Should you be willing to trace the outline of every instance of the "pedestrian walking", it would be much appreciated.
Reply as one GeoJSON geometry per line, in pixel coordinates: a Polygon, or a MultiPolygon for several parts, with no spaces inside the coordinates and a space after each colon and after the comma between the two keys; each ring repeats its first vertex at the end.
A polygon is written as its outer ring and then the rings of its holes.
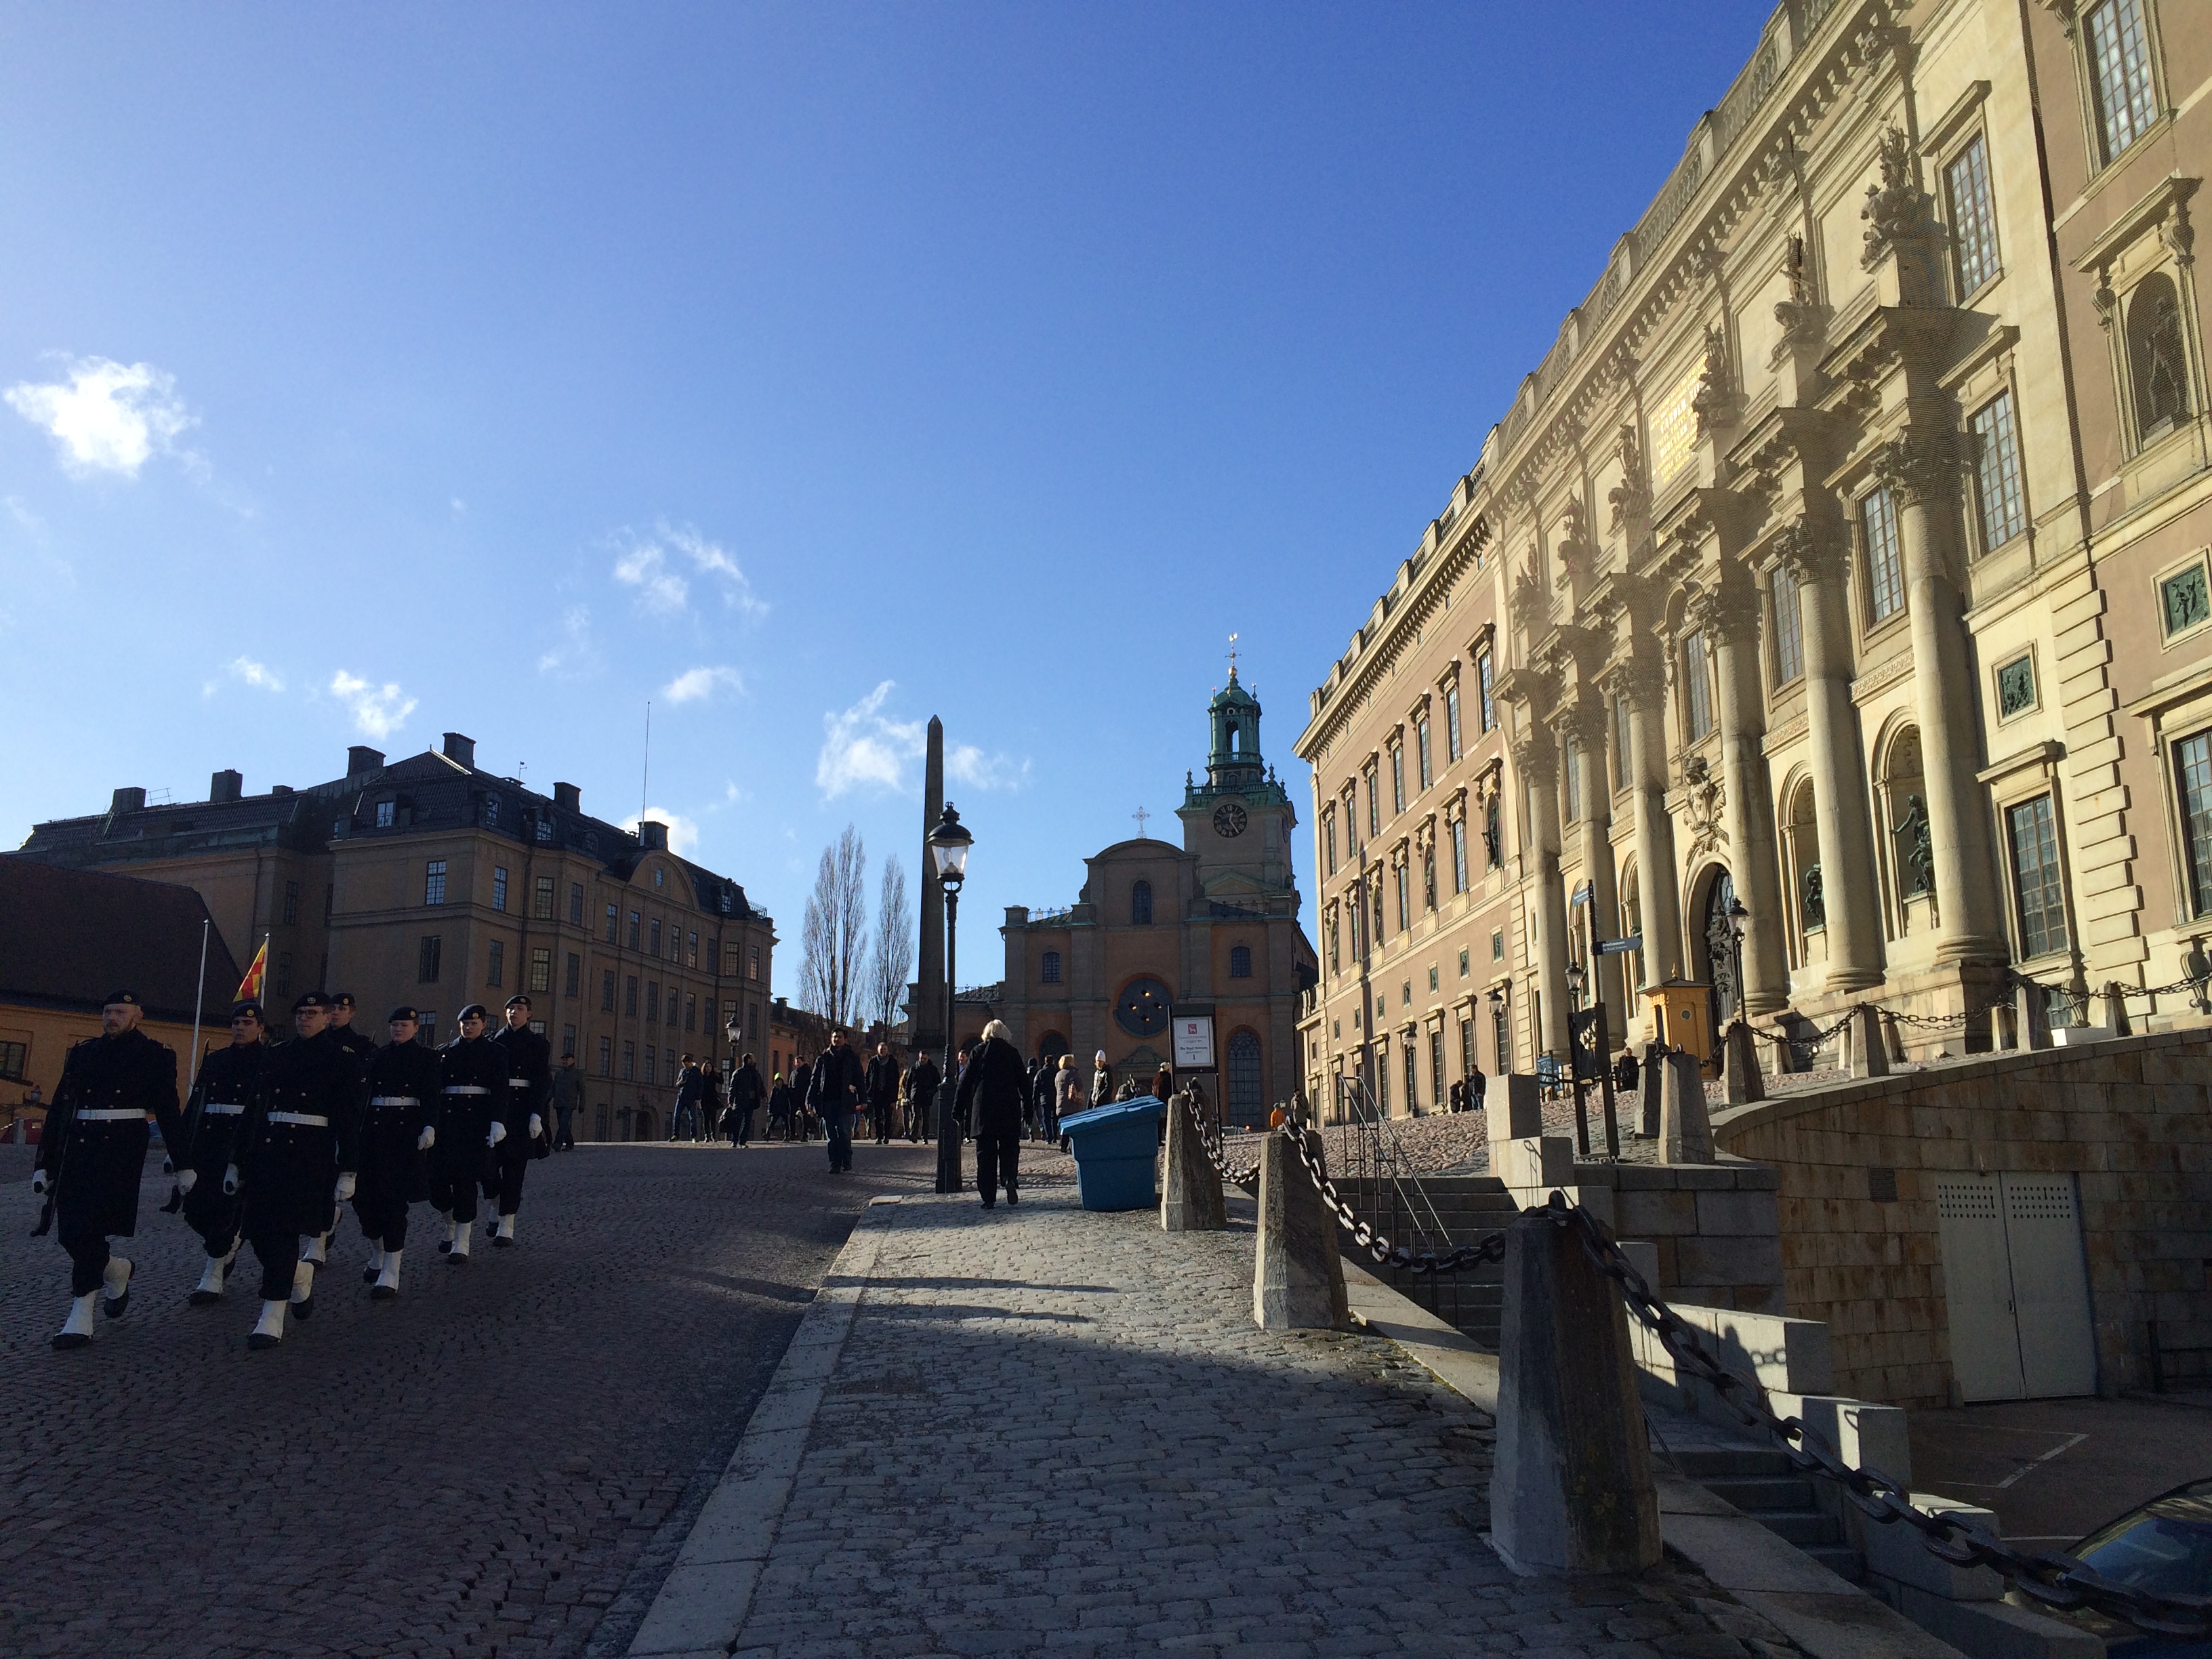
{"type": "Polygon", "coordinates": [[[1083,1110],[1087,1104],[1072,1054],[1060,1056],[1056,1079],[1052,1119],[1048,1140],[1057,1141],[1061,1138],[1061,1122],[1067,1116],[1083,1110]]]}
{"type": "Polygon", "coordinates": [[[1032,1139],[1047,1140],[1054,1138],[1051,1130],[1060,1057],[1042,1057],[1031,1085],[1030,1108],[1031,1124],[1030,1136],[1032,1139]]]}
{"type": "Polygon", "coordinates": [[[921,1054],[905,1074],[903,1100],[908,1142],[918,1142],[926,1135],[934,1139],[934,1111],[941,1077],[934,1060],[927,1053],[921,1054]]]}
{"type": "Polygon", "coordinates": [[[695,1139],[702,1143],[720,1138],[722,1132],[721,1121],[721,1092],[719,1074],[714,1066],[702,1062],[701,1067],[701,1082],[698,1118],[695,1139]]]}
{"type": "Polygon", "coordinates": [[[555,1115],[556,1129],[553,1148],[555,1152],[573,1151],[575,1146],[573,1132],[573,1116],[580,1103],[581,1075],[577,1067],[575,1054],[565,1052],[551,1079],[550,1103],[555,1115]]]}
{"type": "Polygon", "coordinates": [[[799,1139],[809,1141],[811,1138],[809,1099],[811,1067],[804,1058],[794,1054],[792,1070],[792,1090],[791,1113],[787,1127],[798,1129],[799,1139]]]}
{"type": "Polygon", "coordinates": [[[1005,1023],[994,1018],[986,1025],[981,1043],[973,1051],[959,1083],[958,1099],[963,1110],[972,1113],[976,1135],[976,1181],[983,1208],[994,1208],[997,1188],[1003,1183],[1009,1205],[1018,1204],[1018,1176],[1021,1119],[1027,1080],[1021,1056],[1005,1023]]]}
{"type": "Polygon", "coordinates": [[[765,1088],[753,1054],[746,1052],[730,1078],[728,1109],[732,1142],[739,1146],[750,1144],[754,1115],[763,1103],[765,1088]]]}
{"type": "Polygon", "coordinates": [[[491,1242],[495,1248],[512,1248],[528,1164],[546,1151],[543,1114],[550,1093],[550,1043],[529,1026],[532,1004],[526,994],[517,994],[506,1003],[504,1027],[489,1040],[506,1059],[506,1088],[494,1098],[490,1144],[495,1182],[485,1195],[497,1197],[498,1219],[491,1242]]]}
{"type": "Polygon", "coordinates": [[[1105,1052],[1103,1048],[1096,1052],[1089,1097],[1091,1105],[1107,1104],[1113,1097],[1113,1079],[1105,1052]]]}
{"type": "Polygon", "coordinates": [[[891,1139],[893,1109],[898,1096],[900,1069],[887,1041],[879,1041],[874,1055],[868,1062],[866,1078],[866,1093],[875,1145],[889,1145],[891,1139]]]}
{"type": "Polygon", "coordinates": [[[225,1170],[236,1161],[244,1114],[254,1094],[267,1053],[265,1016],[258,1001],[238,1002],[230,1014],[231,1045],[211,1053],[201,1066],[185,1114],[183,1139],[172,1150],[185,1221],[203,1241],[206,1259],[201,1280],[186,1297],[190,1306],[210,1306],[222,1298],[230,1265],[240,1246],[241,1199],[223,1190],[225,1170]]]}
{"type": "Polygon", "coordinates": [[[817,1059],[811,1073],[807,1095],[807,1106],[821,1118],[828,1143],[830,1169],[836,1172],[849,1171],[852,1167],[851,1126],[854,1114],[863,1100],[866,1080],[857,1052],[848,1045],[843,1027],[832,1027],[830,1046],[817,1059]]]}
{"type": "Polygon", "coordinates": [[[696,1111],[698,1088],[698,1072],[691,1056],[686,1054],[682,1058],[673,1109],[670,1115],[667,1139],[672,1142],[692,1138],[690,1126],[696,1111]]]}
{"type": "Polygon", "coordinates": [[[1618,1057],[1614,1070],[1614,1081],[1616,1091],[1621,1093],[1632,1093],[1638,1088],[1639,1078],[1639,1067],[1637,1057],[1632,1048],[1625,1046],[1618,1057]]]}
{"type": "Polygon", "coordinates": [[[128,1307],[132,1263],[111,1255],[110,1238],[135,1236],[140,1179],[149,1140],[146,1116],[154,1115],[167,1147],[177,1148],[183,1141],[174,1053],[138,1030],[143,1005],[135,991],[111,991],[101,1006],[101,1034],[71,1047],[45,1125],[33,1176],[33,1194],[51,1199],[52,1218],[71,1263],[71,1310],[52,1345],[59,1351],[84,1346],[93,1337],[93,1302],[104,1290],[103,1310],[110,1318],[122,1317],[128,1307]]]}
{"type": "Polygon", "coordinates": [[[295,1040],[274,1047],[264,1065],[256,1094],[244,1118],[240,1161],[226,1176],[226,1188],[244,1192],[243,1230],[262,1267],[261,1315],[247,1340],[249,1350],[273,1349],[283,1340],[288,1310],[303,1322],[313,1315],[315,1264],[304,1258],[301,1246],[319,1230],[327,1231],[331,1209],[354,1195],[358,1163],[360,1066],[328,1026],[329,1000],[310,990],[294,1004],[295,1040]]]}
{"type": "Polygon", "coordinates": [[[1478,1063],[1470,1073],[1468,1080],[1468,1103],[1470,1110],[1482,1110],[1486,1107],[1486,1078],[1478,1063]]]}
{"type": "Polygon", "coordinates": [[[503,1111],[509,1072],[506,1057],[485,1036],[488,1013],[483,1005],[471,1003],[460,1011],[458,1036],[439,1050],[441,1069],[440,1103],[431,1153],[430,1200],[446,1224],[446,1237],[439,1247],[452,1266],[469,1261],[480,1181],[488,1167],[494,1140],[495,1109],[503,1111]]]}
{"type": "Polygon", "coordinates": [[[374,1301],[392,1300],[398,1293],[410,1205],[429,1196],[424,1155],[434,1143],[441,1073],[438,1054],[418,1042],[419,1016],[412,1006],[401,1005],[388,1015],[389,1043],[374,1051],[363,1071],[366,1106],[362,1116],[357,1180],[352,1200],[356,1218],[372,1247],[364,1277],[374,1301]]]}
{"type": "Polygon", "coordinates": [[[787,1074],[780,1071],[775,1073],[769,1093],[768,1138],[788,1141],[792,1091],[787,1074]]]}
{"type": "Polygon", "coordinates": [[[1164,1102],[1171,1098],[1175,1087],[1172,1069],[1168,1062],[1163,1061],[1157,1069],[1152,1083],[1152,1095],[1164,1102]]]}

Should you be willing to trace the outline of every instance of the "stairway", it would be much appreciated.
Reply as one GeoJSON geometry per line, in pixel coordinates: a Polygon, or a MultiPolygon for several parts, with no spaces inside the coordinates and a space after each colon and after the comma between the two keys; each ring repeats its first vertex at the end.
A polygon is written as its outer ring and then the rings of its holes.
{"type": "MultiPolygon", "coordinates": [[[[1409,1181],[1398,1187],[1355,1176],[1335,1178],[1338,1193],[1358,1214],[1393,1243],[1418,1251],[1443,1251],[1474,1242],[1509,1224],[1519,1212],[1501,1182],[1491,1176],[1419,1176],[1418,1195],[1409,1181]]],[[[1451,1275],[1433,1276],[1382,1267],[1340,1229],[1339,1240],[1345,1255],[1418,1305],[1437,1315],[1492,1352],[1497,1351],[1502,1313],[1503,1268],[1493,1263],[1451,1275]]]]}
{"type": "Polygon", "coordinates": [[[1858,1583],[1865,1574],[1861,1553],[1844,1544],[1841,1521],[1815,1505],[1810,1477],[1792,1472],[1785,1455],[1778,1449],[1747,1445],[1740,1447],[1688,1446],[1670,1449],[1672,1459],[1683,1474],[1846,1580],[1858,1583]]]}

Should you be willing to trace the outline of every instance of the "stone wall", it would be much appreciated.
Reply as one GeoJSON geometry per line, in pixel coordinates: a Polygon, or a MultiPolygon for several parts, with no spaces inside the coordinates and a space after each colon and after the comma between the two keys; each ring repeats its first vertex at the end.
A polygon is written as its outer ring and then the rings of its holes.
{"type": "Polygon", "coordinates": [[[2212,1034],[2196,1030],[1974,1060],[1872,1080],[1832,1085],[1715,1115],[1716,1146],[1777,1170],[1788,1312],[1829,1324],[1839,1392],[1905,1406],[1945,1406],[1953,1394],[1949,1335],[1935,1192],[1936,1176],[1951,1171],[2073,1173],[2077,1182],[2102,1394],[2149,1386],[2148,1322],[2155,1319],[2168,1346],[2212,1345],[2212,1034]]]}

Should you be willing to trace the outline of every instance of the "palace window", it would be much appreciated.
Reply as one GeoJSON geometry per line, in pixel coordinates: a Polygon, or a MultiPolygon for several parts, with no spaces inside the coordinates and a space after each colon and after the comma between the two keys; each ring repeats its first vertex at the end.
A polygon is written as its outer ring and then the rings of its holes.
{"type": "Polygon", "coordinates": [[[1959,295],[1963,301],[2001,273],[1986,143],[1978,134],[1947,166],[1944,175],[1948,204],[1959,295]]]}
{"type": "Polygon", "coordinates": [[[630,910],[628,915],[627,945],[629,950],[635,951],[640,948],[641,930],[641,915],[637,910],[630,910]]]}
{"type": "Polygon", "coordinates": [[[626,1040],[623,1044],[622,1074],[623,1080],[634,1080],[635,1073],[636,1046],[634,1041],[626,1040]]]}
{"type": "Polygon", "coordinates": [[[612,1076],[612,1039],[607,1036],[601,1036],[598,1041],[598,1072],[603,1077],[612,1076]]]}
{"type": "Polygon", "coordinates": [[[757,981],[761,978],[761,954],[759,945],[749,946],[748,964],[746,978],[757,981]]]}
{"type": "Polygon", "coordinates": [[[659,1014],[660,986],[659,981],[646,981],[645,1023],[658,1024],[659,1014]]]}
{"type": "Polygon", "coordinates": [[[504,945],[502,941],[494,940],[489,944],[486,984],[497,988],[503,985],[504,945]]]}
{"type": "Polygon", "coordinates": [[[1418,1110],[1419,1097],[1417,1072],[1418,1063],[1416,1051],[1410,1037],[1401,1044],[1404,1071],[1405,1092],[1409,1114],[1418,1110]]]}
{"type": "Polygon", "coordinates": [[[439,982],[441,963],[442,940],[440,935],[421,936],[418,945],[418,983],[433,984],[439,982]]]}
{"type": "Polygon", "coordinates": [[[662,922],[658,919],[654,919],[648,924],[648,935],[649,942],[648,953],[658,958],[662,956],[662,922]]]}
{"type": "Polygon", "coordinates": [[[572,998],[580,995],[581,957],[577,952],[570,952],[567,954],[564,987],[564,994],[572,998]]]}
{"type": "Polygon", "coordinates": [[[1902,610],[1905,601],[1898,524],[1893,498],[1887,487],[1880,487],[1861,500],[1860,516],[1869,578],[1869,623],[1878,624],[1902,610]]]}
{"type": "Polygon", "coordinates": [[[624,1017],[635,1018],[638,1012],[639,989],[640,981],[637,975],[626,975],[625,979],[624,994],[624,1017]]]}
{"type": "Polygon", "coordinates": [[[580,927],[583,923],[585,903],[584,889],[580,884],[571,884],[569,890],[568,920],[572,925],[580,927]]]}
{"type": "Polygon", "coordinates": [[[552,951],[547,947],[532,947],[528,987],[532,992],[544,993],[550,990],[552,951]]]}
{"type": "Polygon", "coordinates": [[[2015,896],[2023,957],[2032,958],[2066,949],[2068,939],[2051,799],[2047,793],[2007,809],[2006,817],[2013,856],[2015,896]]]}
{"type": "Polygon", "coordinates": [[[442,860],[427,860],[423,904],[427,906],[442,905],[446,901],[447,861],[442,860]]]}
{"type": "Polygon", "coordinates": [[[1692,629],[1684,636],[1680,651],[1680,665],[1686,742],[1696,743],[1711,730],[1711,692],[1705,642],[1701,629],[1692,629]]]}
{"type": "Polygon", "coordinates": [[[1062,982],[1061,953],[1056,951],[1048,951],[1042,953],[1041,960],[1041,978],[1043,983],[1056,984],[1062,982]]]}
{"type": "Polygon", "coordinates": [[[507,908],[508,872],[505,867],[495,866],[494,874],[492,907],[495,911],[503,912],[507,908]]]}
{"type": "Polygon", "coordinates": [[[611,902],[605,906],[605,942],[611,945],[617,944],[619,917],[617,907],[611,902]]]}
{"type": "Polygon", "coordinates": [[[1445,1103],[1447,1085],[1446,1081],[1443,1026],[1438,1023],[1430,1027],[1430,1052],[1431,1079],[1431,1109],[1442,1109],[1445,1103]]]}
{"type": "Polygon", "coordinates": [[[1322,812],[1324,845],[1326,851],[1326,861],[1327,873],[1333,877],[1337,872],[1338,859],[1335,811],[1333,807],[1322,812]]]}
{"type": "Polygon", "coordinates": [[[296,924],[298,915],[300,887],[296,881],[286,881],[283,903],[282,920],[286,925],[296,924]]]}
{"type": "Polygon", "coordinates": [[[615,1006],[615,994],[616,976],[613,969],[605,969],[602,975],[600,1006],[602,1012],[612,1012],[615,1006]]]}
{"type": "Polygon", "coordinates": [[[1803,672],[1801,592],[1796,575],[1787,562],[1778,563],[1772,574],[1771,588],[1775,642],[1775,682],[1778,688],[1800,678],[1803,672]]]}
{"type": "Polygon", "coordinates": [[[0,1042],[0,1079],[19,1081],[24,1078],[27,1058],[27,1046],[22,1042],[0,1042]]]}
{"type": "Polygon", "coordinates": [[[1629,787],[1632,752],[1632,712],[1626,698],[1615,696],[1612,703],[1613,746],[1613,787],[1617,793],[1629,787]]]}
{"type": "Polygon", "coordinates": [[[2174,753],[2190,872],[2191,915],[2199,917],[2212,911],[2212,732],[2199,732],[2174,745],[2174,753]]]}
{"type": "Polygon", "coordinates": [[[1471,1079],[1478,1069],[1475,1043],[1475,1024],[1472,1017],[1463,1017],[1459,1023],[1462,1074],[1471,1079]]]}
{"type": "Polygon", "coordinates": [[[1433,779],[1430,737],[1430,720],[1425,717],[1416,722],[1416,750],[1419,783],[1420,790],[1425,792],[1431,787],[1433,779]]]}
{"type": "Polygon", "coordinates": [[[536,878],[533,887],[532,908],[532,919],[549,921],[553,920],[555,899],[555,882],[552,877],[542,876],[536,878]]]}
{"type": "Polygon", "coordinates": [[[1583,814],[1583,787],[1580,746],[1578,741],[1571,738],[1565,748],[1565,790],[1566,822],[1571,823],[1580,823],[1583,814]]]}
{"type": "Polygon", "coordinates": [[[501,799],[496,794],[486,796],[483,803],[482,821],[485,827],[496,828],[500,821],[501,799]]]}
{"type": "Polygon", "coordinates": [[[1404,812],[1407,802],[1403,749],[1401,745],[1394,744],[1389,750],[1392,781],[1392,793],[1394,814],[1404,812]]]}
{"type": "Polygon", "coordinates": [[[2026,516],[2013,401],[2008,389],[1985,404],[1971,417],[1969,427],[1977,441],[1976,494],[1984,552],[1992,551],[2026,530],[2026,516]]]}
{"type": "Polygon", "coordinates": [[[1455,678],[1445,691],[1446,733],[1448,762],[1455,763],[1462,757],[1462,750],[1459,690],[1455,678]]]}
{"type": "Polygon", "coordinates": [[[1368,828],[1370,839],[1380,836],[1379,786],[1376,771],[1370,767],[1365,773],[1368,828]]]}
{"type": "Polygon", "coordinates": [[[1450,820],[1449,827],[1452,851],[1452,875],[1454,893],[1464,893],[1468,886],[1466,823],[1463,815],[1450,820]]]}
{"type": "Polygon", "coordinates": [[[696,1030],[697,997],[696,993],[686,993],[684,1006],[684,1029],[687,1031],[696,1030]]]}
{"type": "Polygon", "coordinates": [[[1232,979],[1249,979],[1253,976],[1251,949],[1247,945],[1239,945],[1232,946],[1230,953],[1229,976],[1232,979]]]}
{"type": "Polygon", "coordinates": [[[394,800],[386,799],[377,802],[374,807],[374,824],[377,829],[388,829],[393,827],[396,812],[396,804],[394,800]]]}
{"type": "Polygon", "coordinates": [[[562,1047],[559,1052],[563,1056],[574,1054],[576,1051],[576,1028],[572,1024],[565,1024],[562,1028],[562,1047]]]}
{"type": "Polygon", "coordinates": [[[1413,920],[1410,902],[1410,872],[1407,865],[1401,861],[1394,866],[1400,932],[1410,930],[1413,920]]]}
{"type": "Polygon", "coordinates": [[[1477,657],[1477,676],[1479,685],[1479,717],[1480,732],[1486,733],[1495,728],[1496,723],[1492,653],[1485,649],[1477,657]]]}
{"type": "Polygon", "coordinates": [[[698,966],[699,952],[699,936],[696,931],[687,931],[685,937],[685,965],[695,969],[698,966]]]}
{"type": "Polygon", "coordinates": [[[2085,29],[2099,137],[2106,162],[2117,157],[2148,131],[2158,118],[2145,21],[2141,0],[2105,0],[2089,13],[2085,29]]]}
{"type": "Polygon", "coordinates": [[[2127,303],[2125,331],[2137,441],[2147,445],[2190,413],[2187,389],[2188,368],[2179,301],[2172,279],[2162,272],[2147,276],[2132,292],[2127,303]]]}
{"type": "Polygon", "coordinates": [[[1131,890],[1131,921],[1133,925],[1150,925],[1153,919],[1153,896],[1151,884],[1146,880],[1140,879],[1134,883],[1131,890]]]}
{"type": "Polygon", "coordinates": [[[534,820],[534,839],[540,843],[549,843],[553,840],[555,826],[550,817],[540,816],[534,820]]]}

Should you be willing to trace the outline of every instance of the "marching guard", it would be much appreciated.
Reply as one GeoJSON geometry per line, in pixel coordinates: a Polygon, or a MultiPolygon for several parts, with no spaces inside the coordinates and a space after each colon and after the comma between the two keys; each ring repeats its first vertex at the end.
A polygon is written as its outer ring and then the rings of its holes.
{"type": "Polygon", "coordinates": [[[185,1221],[204,1243],[206,1260],[202,1279],[186,1298],[191,1306],[208,1306],[222,1299],[229,1267],[240,1245],[241,1195],[224,1192],[226,1169],[237,1161],[245,1114],[258,1087],[260,1074],[267,1054],[265,1014],[258,1000],[237,1003],[230,1015],[231,1046],[210,1054],[200,1067],[185,1115],[183,1135],[173,1157],[185,1221]]]}
{"type": "Polygon", "coordinates": [[[504,1131],[493,1136],[493,1167],[496,1174],[495,1189],[488,1182],[487,1196],[497,1195],[498,1223],[491,1241],[495,1248],[509,1248],[514,1243],[516,1219],[527,1167],[544,1139],[544,1111],[551,1090],[550,1042],[528,1026],[532,1006],[527,995],[518,994],[505,1004],[505,1025],[489,1041],[501,1051],[507,1067],[502,1102],[494,1105],[495,1129],[504,1131]]]}
{"type": "Polygon", "coordinates": [[[301,1258],[301,1243],[329,1226],[333,1204],[350,1197],[356,1187],[359,1133],[359,1067],[328,1027],[329,1000],[320,992],[309,991],[293,1005],[297,1039],[274,1047],[264,1062],[257,1093],[246,1115],[240,1158],[225,1176],[226,1192],[244,1191],[244,1230],[263,1267],[262,1314],[247,1342],[253,1350],[273,1348],[283,1340],[288,1304],[303,1322],[313,1314],[313,1263],[301,1258]]]}
{"type": "Polygon", "coordinates": [[[410,1203],[429,1194],[422,1155],[433,1148],[442,1075],[439,1053],[416,1042],[420,1022],[416,1008],[404,1005],[392,1010],[388,1023],[391,1042],[374,1051],[365,1067],[366,1104],[362,1122],[358,1180],[352,1200],[356,1214],[373,1250],[365,1275],[374,1300],[390,1300],[397,1296],[410,1203]]]}
{"type": "Polygon", "coordinates": [[[430,1150],[430,1200],[447,1224],[447,1237],[439,1247],[452,1266],[467,1262],[477,1212],[478,1183],[487,1174],[492,1152],[507,1132],[498,1115],[505,1110],[508,1071],[507,1057],[484,1036],[488,1012],[481,1004],[469,1004],[458,1018],[460,1035],[440,1049],[441,1079],[434,1139],[430,1150]]]}
{"type": "Polygon", "coordinates": [[[33,1178],[33,1194],[49,1199],[61,1243],[70,1257],[72,1308],[52,1346],[65,1351],[87,1346],[94,1330],[93,1304],[104,1290],[104,1310],[112,1319],[124,1316],[129,1303],[131,1262],[110,1255],[109,1237],[135,1236],[140,1183],[149,1143],[149,1116],[159,1123],[166,1145],[174,1149],[183,1139],[173,1052],[137,1029],[143,1006],[136,993],[124,988],[109,994],[101,1009],[102,1034],[71,1047],[46,1120],[33,1178]]]}
{"type": "MultiPolygon", "coordinates": [[[[329,994],[329,1029],[337,1045],[352,1058],[358,1070],[363,1070],[379,1048],[372,1037],[353,1027],[352,1021],[357,1003],[351,992],[341,991],[329,994]]],[[[328,1240],[338,1220],[338,1206],[333,1203],[329,1224],[318,1234],[302,1240],[301,1259],[319,1267],[326,1261],[328,1240]]]]}

